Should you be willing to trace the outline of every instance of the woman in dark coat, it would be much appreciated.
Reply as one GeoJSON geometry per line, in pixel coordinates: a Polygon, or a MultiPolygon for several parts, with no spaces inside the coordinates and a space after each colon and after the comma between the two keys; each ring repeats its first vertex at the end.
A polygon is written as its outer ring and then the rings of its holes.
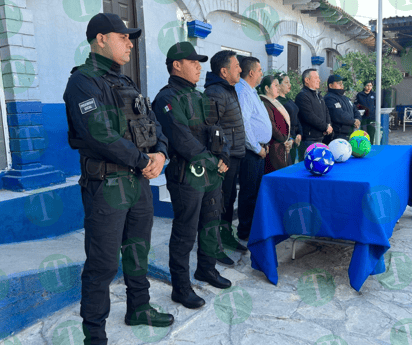
{"type": "Polygon", "coordinates": [[[356,97],[355,105],[361,110],[365,110],[365,111],[362,117],[361,128],[369,134],[372,145],[374,142],[375,131],[376,131],[375,127],[376,115],[375,117],[376,101],[376,95],[374,91],[372,91],[373,85],[372,81],[364,81],[364,90],[358,93],[356,97]]]}
{"type": "Polygon", "coordinates": [[[292,141],[289,140],[290,136],[290,118],[288,113],[278,100],[277,102],[279,81],[272,74],[263,78],[260,85],[258,87],[258,92],[268,112],[268,115],[272,124],[272,138],[269,144],[269,153],[265,159],[265,174],[272,172],[285,167],[291,165],[289,153],[292,146],[292,141]]]}
{"type": "Polygon", "coordinates": [[[291,126],[290,129],[290,135],[293,145],[290,152],[290,156],[293,165],[295,163],[297,155],[297,149],[300,144],[302,137],[302,127],[298,118],[298,114],[299,110],[298,106],[290,99],[285,96],[291,91],[291,87],[290,78],[284,73],[280,73],[274,76],[279,80],[279,95],[277,99],[286,109],[290,117],[291,126]]]}

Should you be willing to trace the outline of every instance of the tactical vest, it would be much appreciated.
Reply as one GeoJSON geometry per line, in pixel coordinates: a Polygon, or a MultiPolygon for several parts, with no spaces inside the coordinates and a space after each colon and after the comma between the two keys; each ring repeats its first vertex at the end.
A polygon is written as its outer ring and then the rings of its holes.
{"type": "Polygon", "coordinates": [[[149,114],[152,110],[149,98],[144,98],[135,88],[131,79],[126,75],[123,84],[120,79],[109,74],[105,74],[103,77],[111,86],[116,103],[116,107],[121,110],[125,118],[126,123],[124,128],[125,132],[123,138],[133,142],[139,150],[146,152],[150,152],[150,149],[156,145],[157,141],[156,130],[156,123],[150,119],[149,114]]]}
{"type": "MultiPolygon", "coordinates": [[[[110,85],[116,108],[120,110],[118,113],[120,126],[120,132],[124,132],[123,138],[133,142],[139,150],[150,153],[150,149],[156,145],[157,141],[156,130],[156,123],[150,119],[149,114],[152,111],[149,98],[144,98],[136,89],[131,79],[125,75],[123,79],[121,79],[108,73],[102,76],[110,85]]],[[[69,127],[69,144],[72,149],[87,149],[89,148],[83,140],[76,138],[72,123],[70,116],[67,115],[69,127]]]]}
{"type": "Polygon", "coordinates": [[[219,117],[218,106],[216,102],[205,95],[195,90],[190,92],[184,93],[172,85],[168,84],[160,90],[160,92],[166,89],[171,88],[177,91],[173,98],[181,105],[181,108],[189,112],[190,116],[188,126],[190,129],[192,134],[198,141],[209,149],[213,154],[220,154],[223,147],[224,139],[223,131],[219,125],[219,117]],[[216,132],[219,134],[217,139],[216,132]]]}

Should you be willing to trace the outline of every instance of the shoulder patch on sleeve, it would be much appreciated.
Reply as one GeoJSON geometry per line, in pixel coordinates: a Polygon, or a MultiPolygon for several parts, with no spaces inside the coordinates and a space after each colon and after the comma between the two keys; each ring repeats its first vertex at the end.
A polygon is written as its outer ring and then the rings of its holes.
{"type": "Polygon", "coordinates": [[[94,97],[90,99],[83,102],[79,103],[80,110],[82,114],[84,114],[96,109],[98,109],[97,108],[94,97]]]}

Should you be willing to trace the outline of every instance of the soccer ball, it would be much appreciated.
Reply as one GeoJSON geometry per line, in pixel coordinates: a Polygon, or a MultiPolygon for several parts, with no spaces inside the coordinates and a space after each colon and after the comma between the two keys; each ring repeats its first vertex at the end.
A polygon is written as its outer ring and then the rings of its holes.
{"type": "Polygon", "coordinates": [[[359,158],[364,157],[370,152],[371,148],[371,143],[366,137],[356,136],[349,140],[351,147],[352,145],[352,155],[359,158]]]}
{"type": "Polygon", "coordinates": [[[350,135],[349,140],[350,140],[354,137],[358,136],[362,137],[366,137],[370,142],[370,137],[368,133],[362,130],[357,130],[355,131],[350,135]]]}
{"type": "Polygon", "coordinates": [[[350,157],[352,153],[352,148],[351,144],[347,141],[343,139],[336,139],[329,143],[329,148],[333,155],[335,160],[335,162],[346,162],[350,157]]]}
{"type": "Polygon", "coordinates": [[[313,143],[315,144],[311,144],[306,150],[304,156],[305,159],[307,155],[312,149],[317,148],[328,148],[328,146],[322,143],[313,143]]]}
{"type": "Polygon", "coordinates": [[[333,155],[331,151],[326,147],[314,147],[306,156],[304,162],[305,168],[315,175],[322,175],[326,174],[333,168],[335,160],[333,155]]]}

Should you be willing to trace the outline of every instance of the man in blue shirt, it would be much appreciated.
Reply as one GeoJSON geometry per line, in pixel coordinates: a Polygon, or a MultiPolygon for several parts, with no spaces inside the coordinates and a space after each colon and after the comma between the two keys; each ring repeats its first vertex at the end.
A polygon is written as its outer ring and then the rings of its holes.
{"type": "Polygon", "coordinates": [[[270,119],[266,109],[259,97],[255,88],[260,82],[263,75],[260,62],[257,58],[251,57],[246,57],[241,61],[240,66],[242,70],[240,82],[235,85],[236,90],[241,108],[245,128],[246,140],[246,154],[240,165],[239,180],[240,187],[238,203],[239,224],[238,229],[238,237],[243,240],[248,240],[252,223],[255,205],[261,180],[264,173],[264,160],[268,152],[268,144],[272,136],[272,128],[270,119]]]}

